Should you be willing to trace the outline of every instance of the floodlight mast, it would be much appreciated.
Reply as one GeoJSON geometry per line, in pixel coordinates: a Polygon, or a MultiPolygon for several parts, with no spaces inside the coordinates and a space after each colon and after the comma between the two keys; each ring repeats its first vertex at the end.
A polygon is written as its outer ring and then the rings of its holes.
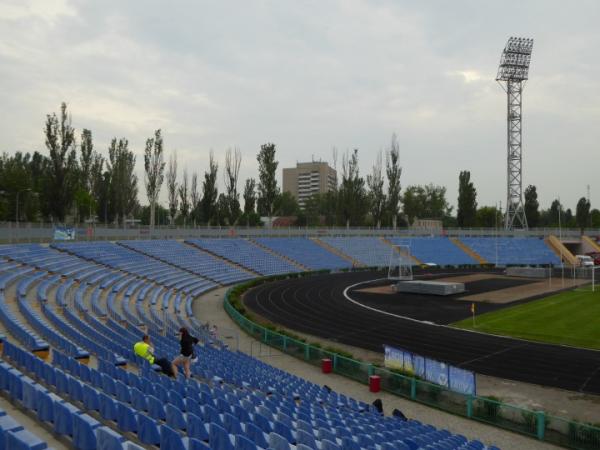
{"type": "Polygon", "coordinates": [[[522,129],[521,125],[522,113],[522,93],[525,82],[528,78],[528,74],[533,44],[533,39],[510,37],[502,54],[496,80],[507,93],[507,204],[504,225],[506,230],[511,230],[516,228],[527,229],[528,226],[524,208],[522,186],[522,129]]]}

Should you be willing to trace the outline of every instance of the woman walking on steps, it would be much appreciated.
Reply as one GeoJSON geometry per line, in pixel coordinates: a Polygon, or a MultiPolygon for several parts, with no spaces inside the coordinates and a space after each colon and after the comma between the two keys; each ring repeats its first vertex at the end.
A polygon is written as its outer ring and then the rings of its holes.
{"type": "Polygon", "coordinates": [[[180,343],[180,354],[174,359],[173,363],[176,367],[183,366],[186,379],[189,379],[191,375],[191,361],[194,355],[193,346],[199,342],[197,338],[192,336],[186,328],[182,327],[179,331],[180,343]]]}

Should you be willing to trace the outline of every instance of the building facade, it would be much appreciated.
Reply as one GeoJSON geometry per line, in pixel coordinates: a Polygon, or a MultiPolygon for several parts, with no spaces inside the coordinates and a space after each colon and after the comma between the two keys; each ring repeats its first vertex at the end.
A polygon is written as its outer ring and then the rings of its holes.
{"type": "Polygon", "coordinates": [[[309,162],[305,163],[297,163],[296,168],[283,168],[283,191],[291,193],[298,202],[301,207],[304,207],[307,199],[315,194],[323,194],[335,189],[337,185],[337,172],[325,162],[309,162]]]}

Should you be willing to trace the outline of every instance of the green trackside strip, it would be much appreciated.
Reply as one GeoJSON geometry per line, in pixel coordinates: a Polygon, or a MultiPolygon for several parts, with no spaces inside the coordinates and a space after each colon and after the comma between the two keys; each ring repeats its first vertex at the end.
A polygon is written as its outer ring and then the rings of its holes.
{"type": "Polygon", "coordinates": [[[471,317],[450,325],[454,327],[548,343],[600,350],[600,288],[593,293],[590,286],[560,293],[521,305],[510,307],[497,311],[475,316],[475,325],[471,317]]]}

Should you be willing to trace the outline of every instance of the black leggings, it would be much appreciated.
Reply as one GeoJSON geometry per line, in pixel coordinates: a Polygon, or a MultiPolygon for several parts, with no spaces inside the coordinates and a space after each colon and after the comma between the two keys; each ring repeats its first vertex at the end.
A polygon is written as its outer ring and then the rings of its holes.
{"type": "Polygon", "coordinates": [[[172,365],[170,361],[166,358],[155,358],[154,364],[155,364],[161,367],[161,371],[166,375],[173,377],[174,375],[172,369],[172,365]]]}

